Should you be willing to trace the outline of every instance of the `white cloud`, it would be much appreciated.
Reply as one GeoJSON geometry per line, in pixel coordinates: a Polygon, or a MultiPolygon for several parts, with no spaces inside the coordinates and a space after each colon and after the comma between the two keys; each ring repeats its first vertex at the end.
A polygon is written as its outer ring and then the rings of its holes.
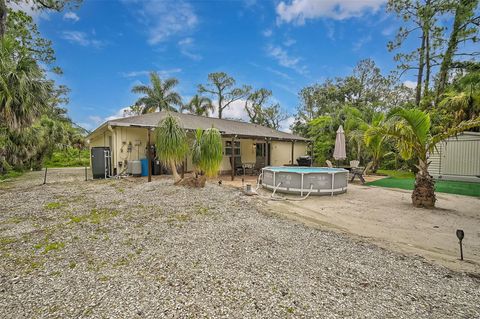
{"type": "Polygon", "coordinates": [[[334,40],[336,39],[335,34],[335,28],[333,24],[329,21],[324,21],[324,23],[326,30],[326,34],[329,39],[334,40]]]}
{"type": "Polygon", "coordinates": [[[131,0],[124,0],[124,3],[130,4],[139,22],[145,25],[148,33],[148,42],[153,45],[162,42],[175,35],[183,34],[194,29],[198,23],[198,18],[194,11],[192,5],[181,0],[177,1],[153,1],[131,0]]]}
{"type": "Polygon", "coordinates": [[[72,43],[78,44],[85,47],[90,46],[98,48],[102,47],[104,44],[104,42],[92,38],[91,36],[84,32],[76,31],[63,31],[61,35],[62,38],[72,43]]]}
{"type": "Polygon", "coordinates": [[[278,4],[276,8],[278,22],[294,23],[301,25],[305,23],[305,20],[320,18],[329,18],[337,20],[341,20],[353,17],[361,16],[367,12],[377,12],[386,1],[387,0],[351,0],[347,1],[343,0],[295,0],[291,1],[283,1],[278,4]]]}
{"type": "Polygon", "coordinates": [[[416,88],[417,82],[413,81],[407,80],[402,83],[407,87],[412,89],[416,88]]]}
{"type": "Polygon", "coordinates": [[[358,40],[354,42],[352,47],[353,51],[357,51],[361,49],[365,44],[369,43],[372,39],[371,35],[366,35],[368,36],[365,36],[358,38],[358,40]]]}
{"type": "MultiPolygon", "coordinates": [[[[144,76],[148,75],[151,71],[152,70],[142,70],[138,71],[134,71],[126,72],[121,73],[121,76],[127,78],[144,76]]],[[[182,68],[176,68],[172,69],[162,70],[154,71],[159,74],[161,78],[167,78],[172,76],[173,74],[182,72],[182,68]]]]}
{"type": "Polygon", "coordinates": [[[298,94],[299,90],[295,90],[291,85],[287,85],[280,83],[276,82],[272,82],[272,84],[282,89],[287,92],[292,94],[293,95],[298,96],[298,94]]]}
{"type": "Polygon", "coordinates": [[[289,75],[285,73],[269,67],[266,67],[265,69],[273,74],[274,74],[288,80],[290,80],[292,79],[289,75]]]}
{"type": "Polygon", "coordinates": [[[89,116],[88,119],[95,124],[98,125],[102,123],[103,123],[103,119],[99,116],[93,115],[91,116],[89,116]]]}
{"type": "Polygon", "coordinates": [[[288,37],[283,43],[284,45],[288,47],[294,45],[297,41],[295,39],[288,37]]]}
{"type": "MultiPolygon", "coordinates": [[[[226,119],[230,119],[239,120],[247,122],[249,121],[249,118],[247,113],[245,109],[245,99],[241,99],[231,103],[230,106],[222,111],[222,118],[226,119]]],[[[211,116],[212,117],[218,117],[218,101],[214,100],[212,102],[213,106],[214,104],[215,109],[211,116]]]]}
{"type": "Polygon", "coordinates": [[[280,129],[278,130],[286,132],[291,133],[291,131],[290,126],[294,123],[295,119],[292,115],[291,117],[288,117],[284,122],[283,120],[280,124],[280,129]]]}
{"type": "Polygon", "coordinates": [[[278,46],[268,45],[266,49],[268,55],[275,59],[280,65],[294,70],[299,73],[305,75],[307,71],[305,66],[300,65],[300,58],[291,56],[286,50],[278,46]]]}
{"type": "Polygon", "coordinates": [[[113,114],[109,116],[108,116],[104,119],[103,119],[102,123],[108,121],[116,119],[125,117],[125,111],[130,109],[128,108],[130,107],[125,107],[120,109],[113,114]]]}
{"type": "Polygon", "coordinates": [[[80,125],[79,126],[89,131],[91,131],[97,127],[91,124],[93,123],[81,122],[80,122],[76,124],[80,125]]]}
{"type": "Polygon", "coordinates": [[[383,29],[381,33],[383,33],[381,34],[387,37],[393,35],[393,34],[398,28],[398,27],[394,25],[390,25],[392,26],[389,26],[383,29]]]}
{"type": "Polygon", "coordinates": [[[263,31],[262,34],[263,36],[268,37],[272,36],[273,32],[271,29],[267,29],[263,31]]]}
{"type": "Polygon", "coordinates": [[[267,66],[267,67],[258,64],[253,62],[248,63],[253,66],[267,71],[271,73],[281,77],[288,80],[292,80],[292,77],[291,77],[287,74],[278,70],[267,66]]]}
{"type": "Polygon", "coordinates": [[[245,7],[249,8],[247,7],[251,7],[257,4],[257,0],[243,0],[243,2],[245,6],[245,7]]]}
{"type": "Polygon", "coordinates": [[[190,37],[189,37],[179,41],[178,44],[180,51],[181,54],[193,60],[198,61],[202,59],[202,56],[198,54],[192,52],[194,45],[194,39],[190,37]]]}
{"type": "Polygon", "coordinates": [[[193,38],[189,37],[184,39],[183,39],[178,42],[178,45],[181,46],[185,46],[192,45],[194,41],[193,38]]]}
{"type": "MultiPolygon", "coordinates": [[[[222,114],[222,118],[227,119],[238,120],[246,122],[250,122],[248,115],[245,109],[245,101],[243,98],[232,103],[228,108],[223,110],[222,114]]],[[[294,121],[294,117],[290,117],[280,123],[281,124],[280,131],[291,132],[289,127],[294,121]]],[[[210,117],[218,117],[218,113],[217,111],[218,105],[218,101],[215,100],[211,102],[215,106],[215,110],[210,117]]]]}
{"type": "Polygon", "coordinates": [[[80,20],[79,16],[75,13],[71,11],[69,11],[65,13],[63,17],[64,20],[73,20],[71,21],[76,22],[80,20]]]}

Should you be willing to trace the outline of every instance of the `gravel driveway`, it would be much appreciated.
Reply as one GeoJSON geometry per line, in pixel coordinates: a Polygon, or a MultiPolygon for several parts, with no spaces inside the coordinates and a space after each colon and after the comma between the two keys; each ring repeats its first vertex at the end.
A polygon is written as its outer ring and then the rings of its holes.
{"type": "Polygon", "coordinates": [[[220,318],[480,318],[480,279],[426,263],[421,257],[406,257],[342,235],[310,228],[260,211],[255,199],[241,195],[238,190],[209,183],[205,189],[190,189],[172,186],[169,179],[157,179],[150,183],[139,180],[82,181],[82,171],[58,170],[51,184],[40,186],[42,173],[30,173],[15,182],[0,183],[0,318],[220,318]]]}

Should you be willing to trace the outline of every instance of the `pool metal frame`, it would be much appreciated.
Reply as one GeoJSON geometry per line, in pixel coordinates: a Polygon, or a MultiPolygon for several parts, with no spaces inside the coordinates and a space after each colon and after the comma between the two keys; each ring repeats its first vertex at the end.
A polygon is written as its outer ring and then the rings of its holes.
{"type": "MultiPolygon", "coordinates": [[[[330,171],[312,171],[298,172],[288,171],[289,167],[285,167],[285,171],[277,170],[282,167],[266,167],[262,169],[260,177],[262,186],[275,192],[287,193],[304,195],[304,193],[320,195],[327,194],[331,195],[344,193],[347,191],[348,179],[348,171],[344,169],[337,169],[330,171]],[[313,183],[310,183],[310,188],[305,188],[304,186],[305,175],[312,175],[310,174],[321,175],[331,175],[331,187],[326,189],[318,187],[313,189],[313,183]],[[300,175],[300,188],[296,187],[282,187],[283,182],[277,183],[277,173],[300,175]],[[265,182],[265,172],[267,171],[273,173],[273,179],[271,184],[265,182]],[[339,177],[335,178],[335,175],[344,175],[339,181],[339,177]],[[336,182],[342,184],[335,187],[335,180],[336,182]],[[345,183],[341,183],[342,179],[346,182],[345,183]]],[[[304,168],[310,168],[309,166],[304,168]]]]}

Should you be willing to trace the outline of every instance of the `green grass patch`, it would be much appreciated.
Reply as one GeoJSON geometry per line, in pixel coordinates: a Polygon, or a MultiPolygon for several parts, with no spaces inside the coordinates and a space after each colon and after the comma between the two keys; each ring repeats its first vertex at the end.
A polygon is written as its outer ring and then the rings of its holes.
{"type": "MultiPolygon", "coordinates": [[[[455,181],[441,180],[435,182],[435,188],[436,192],[463,195],[476,197],[480,197],[480,183],[475,183],[455,181]]],[[[390,177],[371,182],[365,184],[371,186],[377,186],[391,188],[396,188],[408,190],[413,190],[414,186],[415,180],[414,178],[405,178],[390,177]]]]}
{"type": "Polygon", "coordinates": [[[49,202],[51,203],[47,203],[44,207],[45,209],[52,210],[58,209],[64,206],[65,205],[59,202],[49,202]]]}
{"type": "Polygon", "coordinates": [[[0,237],[0,251],[2,251],[7,250],[7,246],[16,242],[16,239],[13,237],[0,237]]]}
{"type": "Polygon", "coordinates": [[[408,171],[390,170],[382,170],[378,169],[376,173],[379,175],[387,176],[397,178],[413,178],[415,177],[413,172],[408,171]]]}
{"type": "Polygon", "coordinates": [[[46,254],[51,251],[59,250],[64,248],[65,246],[66,245],[62,242],[50,242],[48,238],[48,236],[46,239],[39,243],[34,246],[34,248],[38,250],[43,248],[43,253],[46,254]]]}
{"type": "Polygon", "coordinates": [[[190,215],[186,214],[178,213],[174,214],[172,214],[168,216],[167,221],[169,223],[173,223],[177,222],[182,223],[190,221],[192,219],[190,215]]]}
{"type": "Polygon", "coordinates": [[[13,170],[9,171],[4,174],[0,174],[0,181],[8,180],[11,179],[19,177],[23,175],[25,173],[22,171],[16,170],[13,170]]]}
{"type": "Polygon", "coordinates": [[[118,211],[107,209],[92,209],[90,213],[89,214],[81,215],[69,215],[66,217],[70,219],[70,223],[74,223],[89,222],[93,224],[99,224],[102,222],[114,217],[118,215],[118,211]]]}

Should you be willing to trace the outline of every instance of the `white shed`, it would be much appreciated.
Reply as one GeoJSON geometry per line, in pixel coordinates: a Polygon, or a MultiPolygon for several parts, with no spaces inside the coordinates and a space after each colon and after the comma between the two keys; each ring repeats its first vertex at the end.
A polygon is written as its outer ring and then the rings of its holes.
{"type": "Polygon", "coordinates": [[[436,149],[430,155],[428,160],[432,162],[429,167],[429,173],[436,179],[452,180],[474,182],[480,182],[480,133],[474,132],[465,132],[457,136],[449,138],[437,144],[436,149]]]}

